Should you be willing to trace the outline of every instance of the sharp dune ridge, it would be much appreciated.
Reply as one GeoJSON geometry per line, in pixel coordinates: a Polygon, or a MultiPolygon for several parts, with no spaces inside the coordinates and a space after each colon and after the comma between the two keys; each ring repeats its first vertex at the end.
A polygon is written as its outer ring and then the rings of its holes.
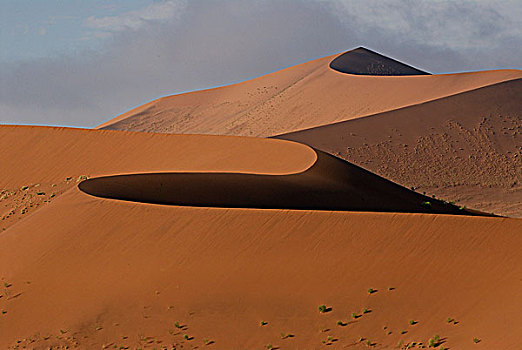
{"type": "Polygon", "coordinates": [[[163,98],[132,110],[94,130],[56,127],[0,126],[0,348],[167,349],[425,348],[432,345],[439,349],[513,349],[519,347],[521,326],[522,220],[490,215],[423,195],[422,191],[449,199],[465,189],[468,197],[459,199],[505,214],[516,215],[520,210],[520,147],[522,71],[512,70],[443,75],[380,76],[356,74],[414,74],[416,69],[363,48],[327,57],[235,85],[163,98]],[[329,68],[332,60],[343,63],[345,73],[329,68]],[[494,191],[502,197],[488,198],[494,191]]]}
{"type": "Polygon", "coordinates": [[[437,213],[464,215],[484,215],[410,191],[363,169],[319,151],[317,159],[313,166],[298,174],[278,175],[270,175],[227,173],[176,173],[132,174],[93,178],[80,183],[79,188],[84,192],[99,197],[148,203],[193,206],[236,208],[323,210],[390,212],[437,213]]]}

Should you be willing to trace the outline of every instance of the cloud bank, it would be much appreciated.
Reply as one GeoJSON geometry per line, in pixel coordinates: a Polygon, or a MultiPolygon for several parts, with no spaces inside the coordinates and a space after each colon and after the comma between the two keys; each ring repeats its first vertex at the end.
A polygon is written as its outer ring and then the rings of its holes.
{"type": "Polygon", "coordinates": [[[256,1],[224,0],[220,1],[202,0],[178,1],[179,0],[156,1],[143,9],[114,16],[85,18],[83,25],[95,35],[107,36],[102,49],[56,59],[0,64],[0,123],[29,123],[91,127],[157,97],[239,81],[313,59],[359,46],[365,46],[430,72],[446,72],[519,67],[522,54],[521,6],[515,1],[424,1],[262,0],[256,1]]]}

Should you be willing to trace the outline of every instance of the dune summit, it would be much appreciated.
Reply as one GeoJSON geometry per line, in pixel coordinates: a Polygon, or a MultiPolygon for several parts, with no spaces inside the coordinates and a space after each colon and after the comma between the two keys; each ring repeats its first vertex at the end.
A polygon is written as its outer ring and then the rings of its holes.
{"type": "Polygon", "coordinates": [[[343,73],[359,75],[392,76],[425,75],[431,74],[423,71],[368,49],[363,47],[360,47],[349,51],[337,57],[330,62],[330,68],[343,73]]]}

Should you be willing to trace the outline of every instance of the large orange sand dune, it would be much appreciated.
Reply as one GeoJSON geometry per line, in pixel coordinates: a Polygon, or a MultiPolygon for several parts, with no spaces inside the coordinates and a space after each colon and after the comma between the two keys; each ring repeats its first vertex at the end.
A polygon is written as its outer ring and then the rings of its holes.
{"type": "MultiPolygon", "coordinates": [[[[368,339],[374,348],[396,348],[398,341],[425,343],[437,333],[446,347],[457,349],[516,348],[521,339],[515,330],[520,327],[522,257],[518,248],[522,243],[522,222],[518,219],[423,214],[200,208],[157,205],[96,198],[74,187],[0,233],[0,276],[4,284],[0,305],[0,347],[23,346],[42,348],[53,345],[83,348],[119,347],[142,348],[266,348],[267,343],[280,348],[363,348],[368,339]],[[321,315],[317,309],[322,303],[333,309],[321,315]]],[[[300,173],[311,167],[317,159],[316,153],[306,146],[280,140],[201,136],[181,136],[57,128],[2,127],[0,142],[21,143],[6,149],[0,187],[18,186],[39,181],[55,181],[71,174],[106,175],[131,172],[166,171],[231,172],[278,174],[300,173]]]]}

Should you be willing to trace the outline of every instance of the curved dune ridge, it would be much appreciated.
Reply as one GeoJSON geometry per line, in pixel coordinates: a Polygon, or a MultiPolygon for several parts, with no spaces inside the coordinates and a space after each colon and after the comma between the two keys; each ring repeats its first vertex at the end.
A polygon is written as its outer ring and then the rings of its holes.
{"type": "Polygon", "coordinates": [[[480,214],[415,193],[358,167],[319,151],[317,160],[312,167],[301,173],[285,175],[270,175],[227,173],[176,173],[132,174],[93,178],[80,183],[78,188],[87,193],[99,197],[149,203],[193,206],[239,208],[322,210],[409,212],[460,214],[480,214]]]}
{"type": "Polygon", "coordinates": [[[332,60],[329,66],[333,69],[340,72],[349,74],[362,75],[391,76],[425,75],[431,74],[385,56],[363,47],[360,47],[355,49],[348,51],[332,60]]]}

